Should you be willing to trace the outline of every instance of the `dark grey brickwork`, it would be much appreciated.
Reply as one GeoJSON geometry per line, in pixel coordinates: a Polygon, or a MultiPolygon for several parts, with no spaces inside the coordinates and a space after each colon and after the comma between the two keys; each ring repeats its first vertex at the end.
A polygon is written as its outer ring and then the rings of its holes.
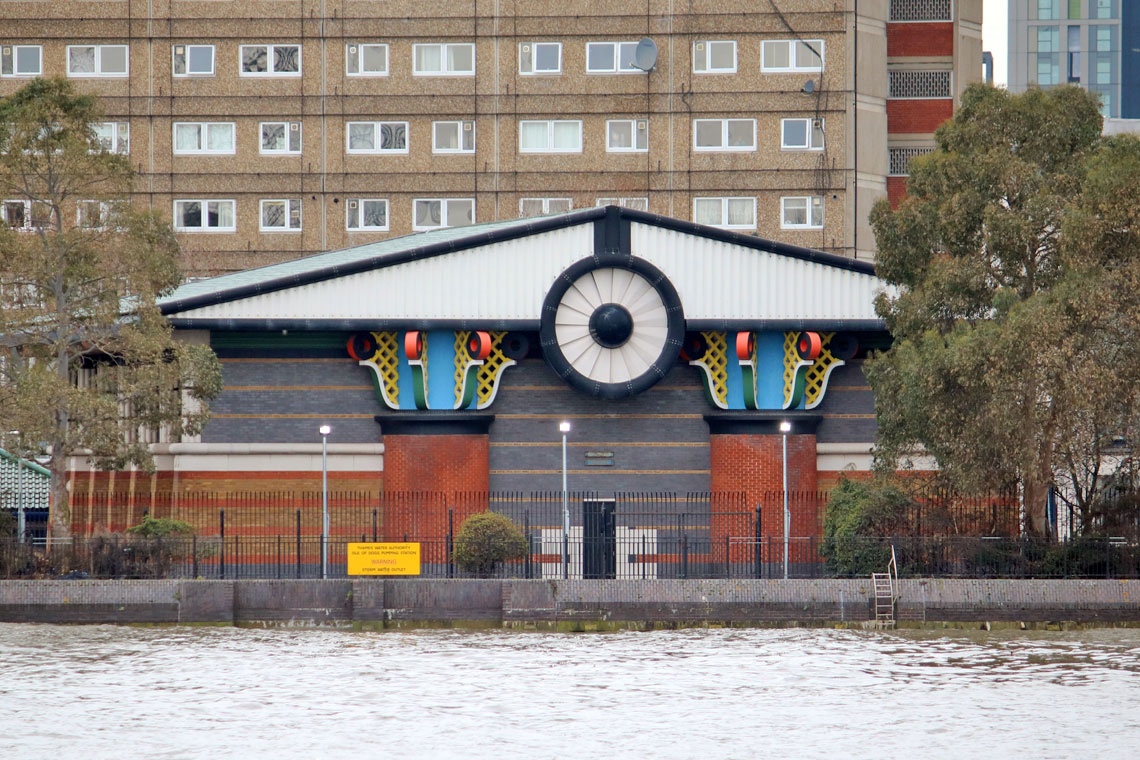
{"type": "Polygon", "coordinates": [[[824,400],[816,410],[824,415],[817,430],[817,443],[872,443],[875,437],[876,423],[873,417],[850,418],[833,415],[874,415],[874,396],[870,390],[861,390],[869,386],[860,360],[836,369],[832,374],[824,400]]]}

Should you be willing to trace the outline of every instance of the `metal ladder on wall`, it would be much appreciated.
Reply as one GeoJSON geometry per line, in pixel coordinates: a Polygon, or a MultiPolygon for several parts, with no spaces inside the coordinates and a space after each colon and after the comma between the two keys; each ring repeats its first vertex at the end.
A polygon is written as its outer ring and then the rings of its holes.
{"type": "Polygon", "coordinates": [[[895,614],[895,603],[897,599],[896,587],[897,577],[897,562],[893,545],[891,551],[891,558],[886,573],[872,573],[874,600],[875,622],[881,627],[894,627],[896,623],[895,614]]]}

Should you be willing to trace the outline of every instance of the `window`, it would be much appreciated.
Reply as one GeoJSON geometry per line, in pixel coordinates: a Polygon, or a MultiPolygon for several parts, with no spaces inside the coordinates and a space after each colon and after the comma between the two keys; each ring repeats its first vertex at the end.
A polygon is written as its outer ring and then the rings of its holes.
{"type": "Polygon", "coordinates": [[[299,77],[301,73],[301,45],[290,45],[268,44],[266,45],[240,45],[239,50],[239,71],[241,76],[299,77]]]}
{"type": "Polygon", "coordinates": [[[581,121],[573,120],[524,120],[519,122],[519,153],[544,153],[581,152],[582,146],[581,121]]]}
{"type": "Polygon", "coordinates": [[[215,76],[215,49],[213,45],[173,45],[173,75],[177,77],[204,76],[215,76]]]}
{"type": "Polygon", "coordinates": [[[67,47],[68,77],[125,77],[129,74],[128,49],[127,45],[79,45],[67,47]]]}
{"type": "Polygon", "coordinates": [[[218,123],[206,122],[176,122],[173,126],[174,141],[173,148],[174,155],[197,154],[216,154],[231,155],[235,153],[235,124],[223,122],[218,123]]]}
{"type": "Polygon", "coordinates": [[[1117,0],[1089,0],[1093,5],[1090,16],[1097,19],[1113,19],[1118,18],[1117,5],[1117,0]]]}
{"type": "Polygon", "coordinates": [[[387,76],[389,72],[388,65],[388,44],[346,44],[346,73],[350,76],[387,76]]]}
{"type": "Polygon", "coordinates": [[[572,199],[568,198],[520,198],[519,207],[519,217],[528,217],[567,212],[573,209],[572,199]]]}
{"type": "Polygon", "coordinates": [[[389,229],[388,201],[383,199],[351,199],[346,199],[346,228],[350,230],[361,230],[384,231],[389,229]]]}
{"type": "Polygon", "coordinates": [[[413,229],[418,230],[427,230],[448,227],[455,227],[473,224],[475,219],[475,200],[470,198],[461,199],[414,199],[414,214],[413,229]]]}
{"type": "Polygon", "coordinates": [[[473,43],[441,43],[437,44],[413,44],[414,69],[413,74],[419,76],[465,76],[474,75],[475,48],[473,43]]]}
{"type": "Polygon", "coordinates": [[[174,221],[175,229],[181,231],[235,231],[235,200],[174,200],[174,221]]]}
{"type": "Polygon", "coordinates": [[[606,151],[611,152],[644,152],[648,150],[648,121],[644,119],[631,119],[627,120],[607,120],[607,142],[606,151]]]}
{"type": "Polygon", "coordinates": [[[407,138],[408,122],[348,122],[346,125],[347,153],[373,154],[394,153],[403,154],[408,153],[408,143],[407,138]]]}
{"type": "Polygon", "coordinates": [[[1069,83],[1080,83],[1080,52],[1081,48],[1080,37],[1080,26],[1069,26],[1067,29],[1067,42],[1068,58],[1067,62],[1068,76],[1069,83]]]}
{"type": "Polygon", "coordinates": [[[51,206],[45,202],[25,200],[4,200],[0,205],[0,221],[14,229],[31,230],[49,226],[52,215],[51,206]]]}
{"type": "Polygon", "coordinates": [[[11,77],[32,77],[42,75],[42,47],[38,45],[4,45],[0,50],[0,76],[11,77]]]}
{"type": "Polygon", "coordinates": [[[129,122],[99,122],[91,125],[95,140],[105,151],[109,152],[125,154],[129,153],[129,122]]]}
{"type": "Polygon", "coordinates": [[[545,74],[559,74],[561,70],[561,43],[555,42],[529,42],[519,44],[519,72],[524,75],[545,74]]]}
{"type": "Polygon", "coordinates": [[[756,124],[754,119],[694,119],[694,151],[752,151],[756,149],[755,129],[756,124]]]}
{"type": "Polygon", "coordinates": [[[821,71],[823,67],[824,51],[824,40],[814,40],[786,40],[764,41],[762,45],[762,70],[769,72],[821,71]]]}
{"type": "Polygon", "coordinates": [[[99,230],[108,228],[114,216],[121,213],[125,210],[125,202],[120,201],[110,202],[91,200],[79,200],[77,204],[77,226],[86,229],[99,230]]]}
{"type": "Polygon", "coordinates": [[[608,206],[612,205],[635,210],[648,211],[648,197],[608,197],[604,198],[597,198],[595,206],[608,206]]]}
{"type": "Polygon", "coordinates": [[[694,43],[693,60],[693,71],[697,73],[733,73],[737,70],[735,41],[698,41],[694,43]]]}
{"type": "Polygon", "coordinates": [[[694,197],[693,214],[693,221],[700,224],[731,229],[754,229],[756,225],[756,200],[752,197],[694,197]]]}
{"type": "Polygon", "coordinates": [[[300,122],[260,122],[260,154],[299,154],[301,150],[301,144],[302,130],[300,122]]]}
{"type": "Polygon", "coordinates": [[[637,44],[636,40],[631,42],[593,42],[587,43],[587,73],[625,73],[629,74],[646,73],[633,66],[637,44]]]}
{"type": "Polygon", "coordinates": [[[781,197],[781,228],[786,229],[823,228],[823,196],[805,196],[803,197],[781,197]]]}
{"type": "Polygon", "coordinates": [[[1038,11],[1037,18],[1043,20],[1060,19],[1060,4],[1059,0],[1037,0],[1037,7],[1038,11]]]}
{"type": "Polygon", "coordinates": [[[265,232],[296,231],[302,230],[301,215],[301,199],[264,200],[260,201],[260,231],[265,232]]]}
{"type": "Polygon", "coordinates": [[[433,153],[475,153],[475,126],[474,121],[467,121],[439,121],[433,122],[433,153]]]}
{"type": "Polygon", "coordinates": [[[790,118],[781,120],[781,148],[785,150],[822,150],[824,146],[823,120],[807,118],[790,118]]]}

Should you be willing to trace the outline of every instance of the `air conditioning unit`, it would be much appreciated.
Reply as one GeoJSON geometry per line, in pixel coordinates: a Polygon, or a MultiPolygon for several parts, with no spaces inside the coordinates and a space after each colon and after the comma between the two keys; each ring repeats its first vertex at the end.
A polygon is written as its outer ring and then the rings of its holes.
{"type": "Polygon", "coordinates": [[[181,45],[174,46],[174,51],[175,55],[185,55],[185,47],[181,45]]]}
{"type": "Polygon", "coordinates": [[[812,119],[812,129],[823,129],[823,123],[822,119],[812,119]]]}
{"type": "Polygon", "coordinates": [[[637,128],[640,130],[645,130],[647,124],[645,120],[638,120],[637,123],[637,128]]]}
{"type": "Polygon", "coordinates": [[[353,45],[350,45],[348,49],[350,54],[355,54],[357,51],[357,46],[353,45]]]}
{"type": "Polygon", "coordinates": [[[463,125],[464,129],[464,131],[471,131],[473,124],[473,123],[469,121],[465,121],[463,125]]]}
{"type": "Polygon", "coordinates": [[[347,206],[351,209],[356,209],[358,205],[358,201],[354,200],[350,200],[347,206]]]}
{"type": "Polygon", "coordinates": [[[703,42],[697,42],[695,47],[697,51],[703,51],[704,49],[705,43],[703,42]]]}
{"type": "Polygon", "coordinates": [[[521,49],[522,49],[522,52],[526,53],[530,52],[530,45],[524,44],[521,49]]]}
{"type": "Polygon", "coordinates": [[[299,122],[293,122],[291,123],[290,124],[290,130],[293,131],[298,131],[300,126],[299,122]]]}

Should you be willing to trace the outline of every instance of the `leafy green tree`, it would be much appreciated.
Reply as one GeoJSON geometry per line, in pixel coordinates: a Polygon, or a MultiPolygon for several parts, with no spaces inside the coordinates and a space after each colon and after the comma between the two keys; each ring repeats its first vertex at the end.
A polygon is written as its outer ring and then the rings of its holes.
{"type": "Polygon", "coordinates": [[[855,480],[844,477],[830,493],[825,514],[823,537],[820,550],[829,571],[838,575],[863,575],[874,572],[883,572],[890,559],[890,544],[880,539],[910,530],[905,521],[913,500],[903,489],[883,478],[870,481],[855,480]]]}
{"type": "Polygon", "coordinates": [[[209,348],[175,341],[171,327],[156,307],[156,298],[180,282],[178,245],[169,223],[154,212],[133,209],[128,201],[133,176],[126,157],[106,151],[91,128],[101,118],[94,98],[77,94],[66,80],[37,79],[0,102],[0,198],[17,200],[4,208],[7,224],[0,224],[0,428],[19,431],[14,452],[25,456],[50,454],[52,535],[69,536],[70,522],[66,475],[71,455],[87,452],[101,468],[153,467],[148,442],[159,429],[171,440],[200,431],[209,416],[205,402],[220,391],[220,367],[209,348]]]}
{"type": "Polygon", "coordinates": [[[1072,86],[1015,95],[983,85],[968,87],[957,114],[936,131],[936,152],[911,162],[908,196],[895,211],[881,201],[870,215],[878,245],[877,271],[894,289],[880,296],[877,307],[895,339],[892,348],[869,361],[866,371],[877,397],[877,461],[882,469],[913,466],[919,455],[931,457],[956,488],[975,492],[1020,483],[1030,533],[1045,534],[1047,490],[1058,484],[1083,505],[1094,502],[1106,455],[1135,440],[1140,377],[1137,295],[1140,236],[1135,188],[1140,185],[1140,141],[1130,137],[1103,139],[1097,97],[1072,86]]]}
{"type": "Polygon", "coordinates": [[[453,557],[459,567],[480,577],[489,577],[501,562],[525,557],[528,549],[526,540],[516,524],[503,514],[491,512],[473,514],[465,520],[456,536],[453,557]]]}

